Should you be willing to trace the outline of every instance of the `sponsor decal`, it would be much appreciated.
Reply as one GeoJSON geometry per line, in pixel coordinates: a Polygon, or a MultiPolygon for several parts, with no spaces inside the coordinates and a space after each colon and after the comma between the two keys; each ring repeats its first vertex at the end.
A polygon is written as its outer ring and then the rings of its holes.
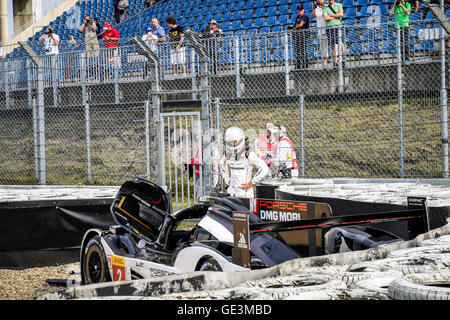
{"type": "Polygon", "coordinates": [[[120,281],[125,280],[125,258],[123,257],[116,256],[112,256],[112,262],[113,276],[113,280],[116,281],[120,281]]]}
{"type": "Polygon", "coordinates": [[[249,268],[250,266],[250,257],[249,234],[249,220],[248,213],[246,212],[233,211],[232,215],[234,246],[232,250],[232,259],[233,263],[241,266],[249,268]]]}

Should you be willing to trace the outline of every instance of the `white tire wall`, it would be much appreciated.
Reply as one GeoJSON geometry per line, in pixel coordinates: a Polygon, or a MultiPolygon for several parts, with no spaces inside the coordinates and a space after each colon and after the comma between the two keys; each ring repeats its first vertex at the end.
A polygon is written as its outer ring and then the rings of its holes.
{"type": "Polygon", "coordinates": [[[413,274],[407,275],[397,278],[389,284],[388,291],[388,295],[391,299],[400,300],[450,300],[450,272],[443,273],[431,273],[413,274]]]}

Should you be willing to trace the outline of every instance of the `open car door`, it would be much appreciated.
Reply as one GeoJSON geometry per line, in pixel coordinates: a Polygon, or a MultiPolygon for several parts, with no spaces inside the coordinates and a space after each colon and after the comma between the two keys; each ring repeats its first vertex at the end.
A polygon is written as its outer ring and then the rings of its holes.
{"type": "Polygon", "coordinates": [[[164,228],[171,213],[171,206],[169,198],[166,192],[159,186],[147,180],[139,178],[135,178],[134,180],[125,182],[119,190],[111,206],[111,211],[114,221],[128,231],[147,242],[151,243],[158,242],[160,235],[164,228]]]}

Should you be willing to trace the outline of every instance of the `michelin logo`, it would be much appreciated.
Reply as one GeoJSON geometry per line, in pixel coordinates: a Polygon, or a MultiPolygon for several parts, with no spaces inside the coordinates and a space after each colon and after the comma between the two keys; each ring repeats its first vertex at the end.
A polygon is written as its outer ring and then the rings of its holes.
{"type": "Polygon", "coordinates": [[[260,210],[260,218],[264,220],[286,221],[294,221],[302,219],[300,213],[294,212],[284,212],[280,211],[280,212],[276,211],[266,210],[260,210]]]}

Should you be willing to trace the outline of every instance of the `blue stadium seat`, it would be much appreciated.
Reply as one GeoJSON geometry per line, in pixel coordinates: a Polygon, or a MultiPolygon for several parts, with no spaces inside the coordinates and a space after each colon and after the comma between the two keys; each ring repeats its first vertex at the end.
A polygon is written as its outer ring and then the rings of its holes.
{"type": "Polygon", "coordinates": [[[284,15],[280,15],[278,18],[278,24],[281,25],[287,25],[289,22],[289,15],[285,14],[284,15]]]}
{"type": "Polygon", "coordinates": [[[261,7],[257,9],[256,10],[255,15],[256,19],[258,17],[262,17],[266,16],[266,11],[265,7],[261,7]]]}
{"type": "Polygon", "coordinates": [[[231,20],[231,11],[226,11],[223,15],[221,19],[223,21],[227,21],[231,20]]]}
{"type": "Polygon", "coordinates": [[[246,4],[245,0],[242,0],[238,2],[236,6],[236,10],[244,10],[246,6],[246,4]]]}
{"type": "Polygon", "coordinates": [[[345,19],[350,18],[355,18],[357,13],[356,8],[357,7],[351,7],[344,10],[344,14],[343,18],[345,19]]]}
{"type": "Polygon", "coordinates": [[[355,6],[361,7],[362,6],[367,6],[369,5],[369,1],[367,0],[357,0],[355,6]]]}
{"type": "Polygon", "coordinates": [[[267,5],[265,6],[269,7],[273,7],[272,6],[276,7],[278,4],[278,0],[267,0],[267,5]]]}
{"type": "Polygon", "coordinates": [[[269,26],[273,26],[278,25],[277,16],[269,16],[267,19],[266,25],[267,24],[269,26]]]}
{"type": "Polygon", "coordinates": [[[242,26],[243,29],[247,29],[252,28],[254,27],[253,20],[252,18],[248,18],[250,19],[245,19],[242,26]]]}
{"type": "Polygon", "coordinates": [[[277,6],[271,6],[273,7],[269,7],[267,11],[267,16],[273,16],[278,14],[277,10],[277,6]]]}
{"type": "Polygon", "coordinates": [[[266,6],[266,0],[256,0],[256,2],[254,6],[255,8],[264,7],[266,6]]]}
{"type": "Polygon", "coordinates": [[[245,9],[253,9],[253,4],[254,0],[247,0],[246,4],[245,9]]]}
{"type": "Polygon", "coordinates": [[[243,19],[249,19],[253,18],[253,9],[248,9],[246,10],[245,10],[243,15],[243,19]]]}
{"type": "Polygon", "coordinates": [[[232,16],[232,20],[237,20],[242,19],[242,11],[240,10],[236,10],[238,11],[233,11],[232,16]]]}
{"type": "Polygon", "coordinates": [[[354,3],[353,5],[353,0],[343,0],[342,3],[342,5],[344,9],[349,7],[353,7],[354,3]]]}
{"type": "Polygon", "coordinates": [[[279,7],[278,14],[288,14],[289,12],[289,5],[285,4],[283,5],[282,5],[279,7]]]}
{"type": "Polygon", "coordinates": [[[236,20],[232,21],[231,27],[231,31],[235,31],[241,29],[242,27],[241,20],[236,20]]]}
{"type": "Polygon", "coordinates": [[[254,24],[255,27],[258,28],[265,26],[265,18],[263,17],[258,17],[260,18],[256,18],[254,24]]]}

